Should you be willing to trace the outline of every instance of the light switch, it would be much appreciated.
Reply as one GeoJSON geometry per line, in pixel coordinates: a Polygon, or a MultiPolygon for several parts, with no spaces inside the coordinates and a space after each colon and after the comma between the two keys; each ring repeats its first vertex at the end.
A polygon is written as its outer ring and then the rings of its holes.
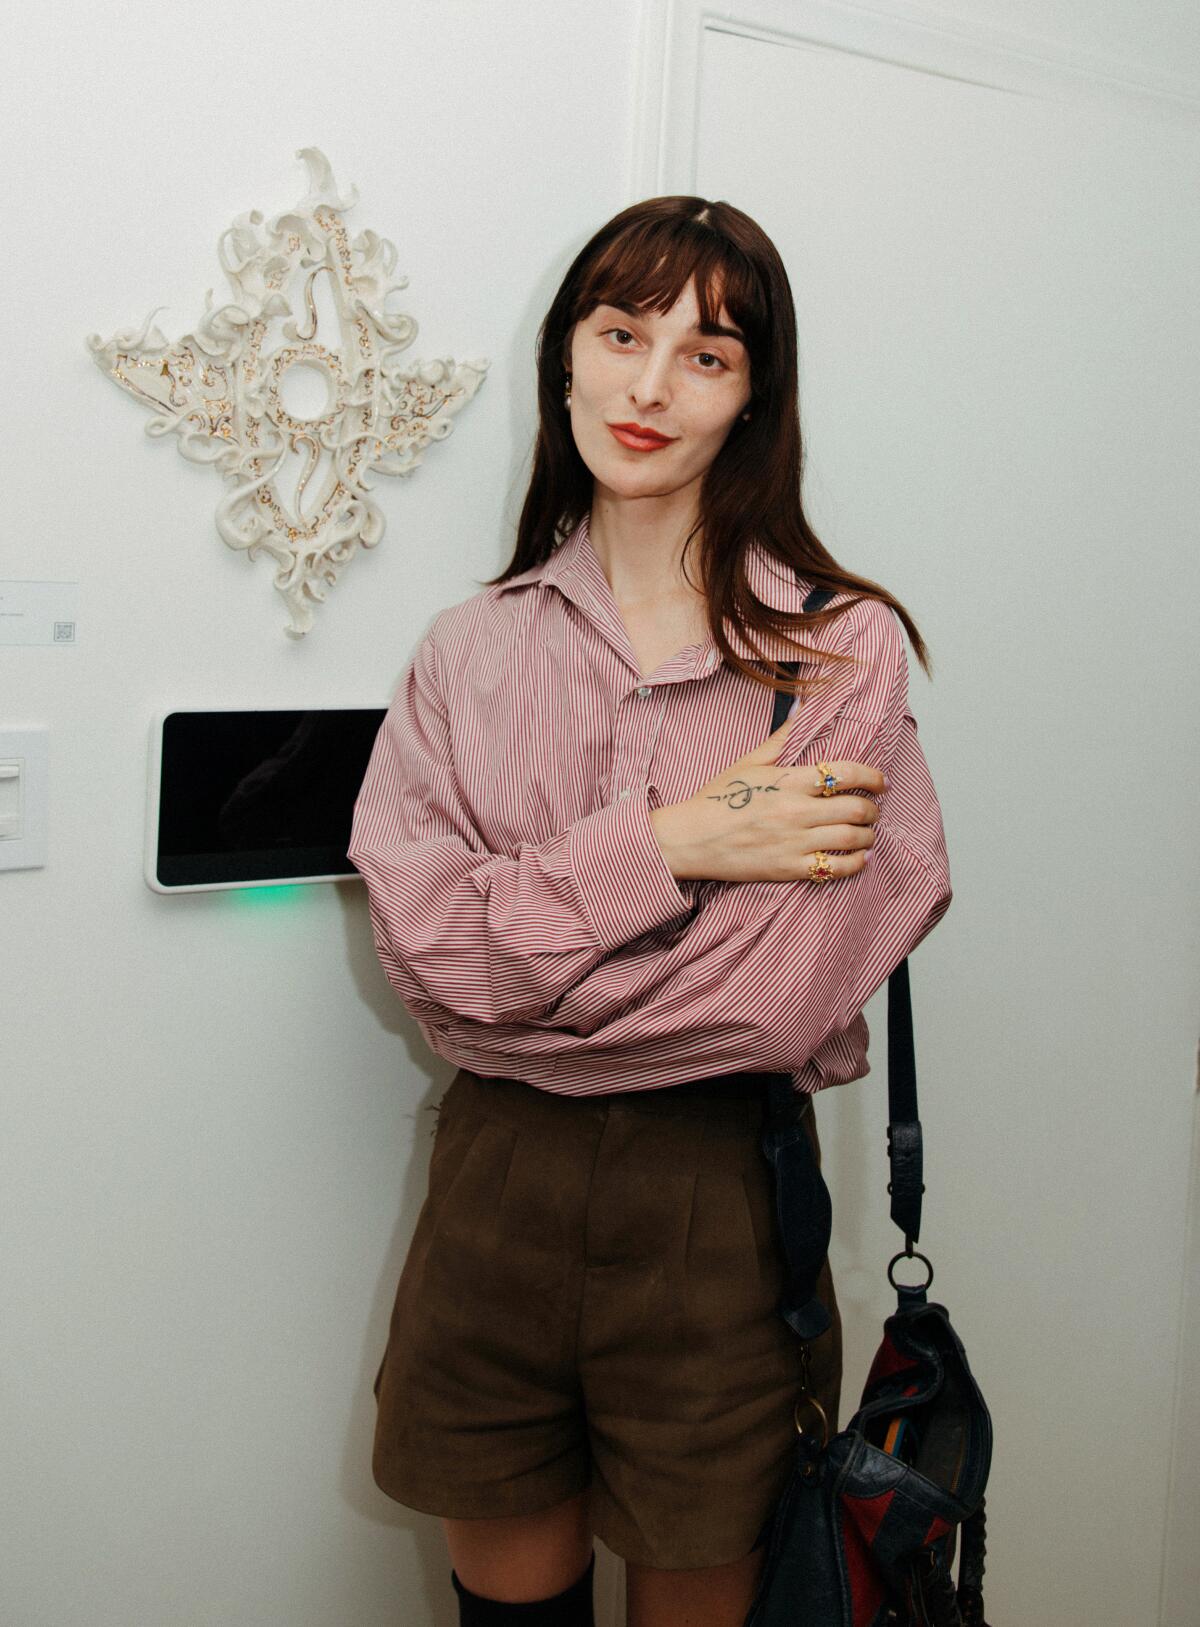
{"type": "Polygon", "coordinates": [[[6,761],[0,759],[0,840],[20,838],[21,833],[22,775],[23,759],[11,759],[6,761]]]}
{"type": "Polygon", "coordinates": [[[0,871],[39,868],[46,864],[48,812],[48,730],[43,727],[0,728],[0,871]]]}

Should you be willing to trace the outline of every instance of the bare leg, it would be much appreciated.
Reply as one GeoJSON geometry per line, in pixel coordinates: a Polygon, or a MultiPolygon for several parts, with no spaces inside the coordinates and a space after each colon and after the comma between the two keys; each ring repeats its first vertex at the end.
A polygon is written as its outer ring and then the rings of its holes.
{"type": "Polygon", "coordinates": [[[664,1570],[626,1562],[627,1627],[742,1627],[754,1596],[766,1552],[765,1544],[740,1560],[725,1565],[689,1570],[664,1570]]]}
{"type": "Polygon", "coordinates": [[[465,1587],[486,1598],[508,1603],[524,1603],[549,1598],[569,1588],[586,1570],[592,1550],[592,1534],[589,1522],[590,1489],[586,1488],[568,1501],[531,1515],[494,1518],[442,1519],[451,1565],[465,1587]]]}

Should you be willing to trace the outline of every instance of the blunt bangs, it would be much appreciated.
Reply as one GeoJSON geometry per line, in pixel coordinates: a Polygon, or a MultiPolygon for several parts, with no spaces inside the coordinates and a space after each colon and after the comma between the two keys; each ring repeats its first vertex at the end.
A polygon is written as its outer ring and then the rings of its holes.
{"type": "Polygon", "coordinates": [[[733,324],[741,329],[752,364],[763,355],[769,321],[764,289],[749,259],[732,243],[703,219],[637,221],[615,236],[598,255],[579,288],[570,323],[583,320],[600,304],[628,305],[662,314],[673,307],[690,280],[694,277],[701,325],[713,329],[719,324],[722,304],[733,324]]]}

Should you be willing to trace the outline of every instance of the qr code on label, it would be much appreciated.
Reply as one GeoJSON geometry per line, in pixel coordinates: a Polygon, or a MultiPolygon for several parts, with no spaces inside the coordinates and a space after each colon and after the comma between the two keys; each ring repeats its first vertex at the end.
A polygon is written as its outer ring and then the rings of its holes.
{"type": "Polygon", "coordinates": [[[75,638],[75,630],[76,624],[72,621],[60,621],[54,623],[53,636],[54,642],[73,642],[75,638]]]}

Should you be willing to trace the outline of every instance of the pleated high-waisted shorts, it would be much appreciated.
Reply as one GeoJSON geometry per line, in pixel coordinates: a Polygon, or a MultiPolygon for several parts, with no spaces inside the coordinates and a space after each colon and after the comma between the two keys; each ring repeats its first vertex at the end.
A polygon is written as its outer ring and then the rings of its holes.
{"type": "MultiPolygon", "coordinates": [[[[399,1281],[378,1378],[372,1476],[386,1495],[412,1509],[451,1519],[523,1515],[548,1508],[590,1487],[591,1527],[614,1555],[663,1569],[687,1569],[733,1562],[753,1550],[792,1469],[802,1345],[778,1313],[785,1266],[774,1205],[774,1172],[761,1146],[764,1106],[761,1074],[729,1074],[664,1088],[570,1097],[460,1068],[440,1102],[427,1190],[399,1281]]],[[[834,1323],[811,1347],[811,1385],[836,1430],[841,1370],[841,1328],[827,1260],[816,1288],[834,1323]]],[[[803,1119],[816,1143],[812,1110],[803,1119]]]]}

